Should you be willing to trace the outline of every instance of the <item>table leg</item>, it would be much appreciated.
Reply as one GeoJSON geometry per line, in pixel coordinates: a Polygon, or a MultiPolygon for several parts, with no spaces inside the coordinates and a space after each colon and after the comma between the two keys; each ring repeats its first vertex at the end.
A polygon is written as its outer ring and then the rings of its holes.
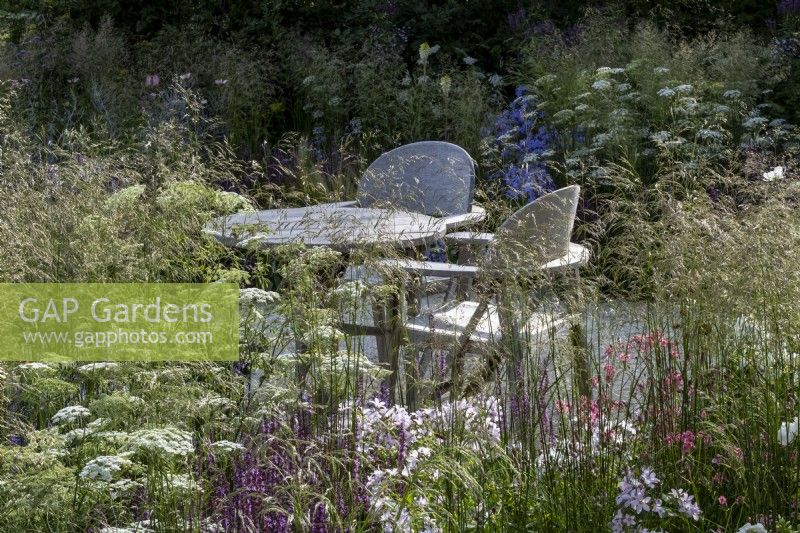
{"type": "Polygon", "coordinates": [[[399,364],[399,353],[401,341],[401,327],[400,298],[395,294],[386,297],[386,302],[373,304],[373,313],[375,325],[380,333],[376,337],[378,360],[381,367],[390,369],[391,375],[382,383],[388,387],[390,403],[395,403],[399,364]]]}

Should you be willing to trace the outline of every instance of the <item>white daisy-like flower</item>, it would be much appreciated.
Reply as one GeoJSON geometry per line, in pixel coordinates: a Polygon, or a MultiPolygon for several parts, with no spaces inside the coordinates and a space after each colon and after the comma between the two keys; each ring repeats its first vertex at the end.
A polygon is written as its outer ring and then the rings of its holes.
{"type": "Polygon", "coordinates": [[[84,418],[88,417],[92,414],[89,409],[83,406],[77,405],[65,407],[58,411],[51,419],[52,424],[57,425],[67,423],[73,423],[84,418]]]}

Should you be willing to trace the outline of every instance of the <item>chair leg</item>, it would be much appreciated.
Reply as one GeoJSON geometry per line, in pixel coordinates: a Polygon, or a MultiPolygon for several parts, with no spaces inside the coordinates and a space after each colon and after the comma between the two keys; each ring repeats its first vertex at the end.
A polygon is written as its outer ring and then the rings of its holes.
{"type": "Polygon", "coordinates": [[[416,351],[409,348],[407,351],[404,365],[406,394],[405,400],[406,408],[410,411],[415,410],[417,406],[418,384],[420,377],[420,367],[416,359],[416,351]]]}

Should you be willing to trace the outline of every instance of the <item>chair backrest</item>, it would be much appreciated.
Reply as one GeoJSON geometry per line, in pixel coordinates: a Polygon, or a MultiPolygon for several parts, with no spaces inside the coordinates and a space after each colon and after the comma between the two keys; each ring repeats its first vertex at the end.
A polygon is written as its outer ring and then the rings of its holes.
{"type": "Polygon", "coordinates": [[[513,213],[500,227],[496,233],[497,237],[489,251],[491,268],[525,272],[534,272],[536,266],[564,256],[568,253],[570,239],[576,216],[580,186],[568,186],[542,196],[513,213]]]}
{"type": "Polygon", "coordinates": [[[451,143],[436,141],[422,141],[401,146],[383,154],[370,165],[360,180],[357,196],[360,207],[387,206],[437,217],[469,213],[475,185],[475,167],[472,159],[464,149],[451,143]]]}

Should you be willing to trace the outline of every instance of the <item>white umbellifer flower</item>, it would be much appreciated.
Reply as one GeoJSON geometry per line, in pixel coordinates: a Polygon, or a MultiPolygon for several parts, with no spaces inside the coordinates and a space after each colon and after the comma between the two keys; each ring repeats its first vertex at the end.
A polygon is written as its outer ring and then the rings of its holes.
{"type": "Polygon", "coordinates": [[[786,120],[781,118],[777,118],[769,122],[769,126],[774,128],[778,128],[783,126],[787,124],[786,120]]]}
{"type": "Polygon", "coordinates": [[[621,93],[627,92],[628,91],[632,88],[631,84],[627,83],[619,83],[621,84],[617,85],[616,90],[621,93]]]}
{"type": "Polygon", "coordinates": [[[130,492],[143,486],[141,483],[127,478],[122,478],[107,485],[106,487],[114,500],[119,496],[130,492]]]}
{"type": "Polygon", "coordinates": [[[493,75],[489,77],[489,82],[493,87],[497,87],[503,84],[503,77],[497,74],[493,74],[493,75]]]}
{"type": "Polygon", "coordinates": [[[698,137],[709,140],[710,139],[715,140],[719,140],[722,138],[722,134],[718,131],[707,129],[700,129],[698,132],[698,137]]]}
{"type": "Polygon", "coordinates": [[[654,68],[653,72],[656,74],[660,75],[665,74],[670,72],[670,69],[666,67],[661,66],[659,67],[654,68]]]}
{"type": "Polygon", "coordinates": [[[777,166],[770,171],[763,173],[763,177],[764,181],[770,182],[772,181],[784,179],[785,175],[784,174],[784,168],[781,166],[777,166]]]}
{"type": "Polygon", "coordinates": [[[335,297],[339,300],[348,303],[358,302],[362,300],[368,288],[366,284],[360,280],[342,282],[340,285],[335,288],[333,292],[335,297]]]}
{"type": "Polygon", "coordinates": [[[302,85],[304,86],[308,86],[310,85],[316,81],[316,77],[312,75],[308,76],[302,80],[302,85]]]}
{"type": "Polygon", "coordinates": [[[727,106],[722,104],[716,104],[714,108],[714,113],[721,114],[727,114],[731,111],[730,107],[727,106]]]}
{"type": "Polygon", "coordinates": [[[754,129],[764,125],[768,122],[765,117],[757,116],[749,117],[742,122],[742,126],[747,129],[754,129]]]}
{"type": "Polygon", "coordinates": [[[211,448],[215,450],[220,452],[229,453],[242,451],[246,448],[242,444],[226,440],[222,440],[211,443],[211,448]]]}
{"type": "Polygon", "coordinates": [[[668,87],[663,87],[665,88],[660,89],[657,94],[662,97],[671,97],[675,95],[675,91],[672,89],[668,87]]]}
{"type": "Polygon", "coordinates": [[[256,288],[246,288],[240,290],[240,307],[244,309],[257,306],[265,306],[278,303],[280,300],[280,296],[277,292],[271,291],[266,291],[256,288]]]}
{"type": "Polygon", "coordinates": [[[669,141],[672,137],[671,133],[667,131],[662,130],[655,133],[650,136],[653,141],[663,143],[669,141]]]}
{"type": "Polygon", "coordinates": [[[125,453],[118,455],[98,456],[86,463],[79,475],[81,478],[95,480],[110,482],[116,474],[126,467],[132,466],[133,462],[128,457],[131,453],[125,453]]]}
{"type": "Polygon", "coordinates": [[[737,99],[741,97],[741,92],[738,90],[727,90],[723,93],[723,97],[729,99],[737,99]]]}
{"type": "Polygon", "coordinates": [[[162,454],[184,456],[191,454],[194,450],[194,446],[191,434],[182,430],[170,427],[165,428],[147,429],[136,431],[130,434],[127,446],[129,448],[162,454]]]}
{"type": "Polygon", "coordinates": [[[232,408],[234,405],[233,401],[228,398],[220,396],[208,396],[203,398],[198,401],[198,406],[203,407],[209,407],[215,409],[221,410],[228,409],[232,408]]]}
{"type": "Polygon", "coordinates": [[[693,86],[689,84],[682,84],[675,87],[674,90],[675,91],[679,93],[689,93],[693,90],[693,86]]]}
{"type": "Polygon", "coordinates": [[[88,373],[104,371],[113,371],[119,368],[119,364],[114,362],[97,362],[81,365],[83,366],[78,367],[78,371],[82,373],[88,373]]]}
{"type": "Polygon", "coordinates": [[[584,103],[583,103],[581,104],[580,104],[574,108],[574,111],[579,112],[586,112],[590,110],[590,106],[584,103]]]}
{"type": "Polygon", "coordinates": [[[596,71],[596,75],[602,76],[610,74],[612,70],[610,67],[599,67],[596,71]]]}
{"type": "Polygon", "coordinates": [[[592,144],[596,146],[601,146],[609,142],[613,139],[612,135],[608,133],[601,133],[594,136],[592,144]]]}
{"type": "Polygon", "coordinates": [[[169,489],[180,492],[191,492],[193,493],[202,492],[202,489],[190,475],[186,474],[167,474],[165,477],[166,484],[169,489]]]}
{"type": "Polygon", "coordinates": [[[608,80],[601,79],[594,82],[591,87],[595,90],[599,91],[606,90],[610,89],[612,85],[611,84],[608,80]]]}
{"type": "Polygon", "coordinates": [[[25,371],[40,372],[48,373],[56,370],[49,365],[45,363],[39,362],[31,362],[29,363],[24,363],[17,366],[17,369],[25,371]]]}
{"type": "Polygon", "coordinates": [[[465,56],[463,59],[464,64],[469,65],[474,65],[477,61],[478,60],[470,56],[465,56]]]}
{"type": "Polygon", "coordinates": [[[56,425],[64,423],[73,423],[83,418],[90,416],[90,411],[88,408],[78,405],[64,407],[51,417],[51,423],[56,425]]]}
{"type": "Polygon", "coordinates": [[[217,198],[222,210],[226,212],[232,212],[236,211],[251,212],[255,211],[252,202],[247,198],[235,192],[229,191],[216,191],[217,198]]]}
{"type": "Polygon", "coordinates": [[[311,344],[315,341],[336,341],[344,337],[344,333],[333,327],[325,325],[315,328],[306,334],[303,341],[307,344],[311,344]]]}
{"type": "Polygon", "coordinates": [[[800,418],[796,417],[792,422],[784,422],[781,426],[778,433],[778,439],[780,443],[784,446],[786,446],[792,442],[797,435],[800,424],[800,418]]]}

